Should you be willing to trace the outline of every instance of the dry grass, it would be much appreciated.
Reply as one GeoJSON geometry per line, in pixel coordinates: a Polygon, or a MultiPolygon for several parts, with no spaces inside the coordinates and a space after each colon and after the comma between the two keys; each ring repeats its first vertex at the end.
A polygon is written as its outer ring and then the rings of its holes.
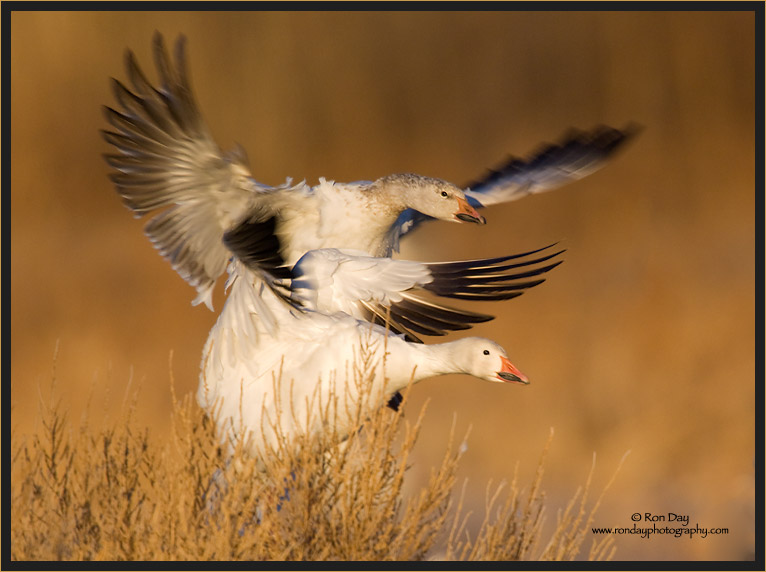
{"type": "Polygon", "coordinates": [[[230,456],[216,439],[214,424],[189,397],[174,399],[172,435],[154,436],[134,421],[135,398],[124,405],[122,416],[97,428],[90,425],[87,411],[78,426],[73,426],[55,395],[55,371],[49,397],[40,397],[40,429],[31,435],[12,434],[11,558],[15,560],[425,560],[436,554],[451,560],[530,560],[609,559],[614,553],[613,539],[605,537],[584,556],[580,551],[599,501],[587,507],[590,478],[559,516],[552,535],[543,536],[545,497],[541,487],[547,443],[534,478],[526,490],[520,487],[515,476],[509,486],[488,486],[485,516],[475,535],[469,534],[461,493],[455,503],[456,471],[462,450],[452,431],[440,465],[433,468],[426,487],[405,496],[402,488],[426,407],[413,422],[383,407],[366,419],[359,412],[361,429],[344,443],[330,433],[284,444],[257,463],[247,456],[241,441],[230,456]]]}

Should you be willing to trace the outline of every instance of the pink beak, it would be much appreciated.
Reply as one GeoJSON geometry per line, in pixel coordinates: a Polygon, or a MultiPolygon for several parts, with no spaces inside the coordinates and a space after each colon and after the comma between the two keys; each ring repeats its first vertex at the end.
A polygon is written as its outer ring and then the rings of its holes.
{"type": "Polygon", "coordinates": [[[472,222],[480,224],[486,224],[486,219],[477,212],[475,208],[471,206],[467,200],[457,197],[458,209],[454,214],[457,219],[464,222],[472,222]]]}
{"type": "Polygon", "coordinates": [[[497,374],[499,379],[503,381],[525,384],[529,384],[528,378],[521,372],[505,357],[501,357],[501,369],[497,374]]]}

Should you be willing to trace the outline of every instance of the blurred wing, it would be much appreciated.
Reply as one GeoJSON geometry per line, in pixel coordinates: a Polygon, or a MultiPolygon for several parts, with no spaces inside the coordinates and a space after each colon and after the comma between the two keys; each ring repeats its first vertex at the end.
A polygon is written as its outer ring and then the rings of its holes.
{"type": "MultiPolygon", "coordinates": [[[[499,203],[512,201],[527,195],[549,190],[584,177],[602,167],[610,157],[640,130],[636,125],[630,125],[621,130],[605,126],[599,126],[589,131],[572,130],[557,144],[547,144],[527,160],[511,157],[502,165],[492,170],[483,178],[464,186],[469,203],[476,209],[499,203]]],[[[389,242],[394,250],[398,251],[400,237],[411,231],[423,222],[433,218],[408,208],[400,216],[390,232],[389,242]]]]}
{"type": "Polygon", "coordinates": [[[599,126],[589,131],[572,130],[564,136],[560,143],[544,145],[527,160],[511,157],[502,165],[492,170],[483,178],[466,185],[469,202],[476,208],[518,199],[526,195],[546,191],[587,176],[602,167],[605,163],[625,142],[634,137],[638,130],[636,126],[631,125],[622,130],[604,126],[599,126]]]}
{"type": "Polygon", "coordinates": [[[205,302],[212,310],[212,289],[216,280],[225,270],[229,255],[221,239],[224,231],[248,213],[252,214],[260,209],[268,210],[268,203],[261,198],[272,188],[260,185],[253,180],[241,150],[224,155],[213,140],[194,100],[186,67],[185,39],[182,35],[177,42],[175,52],[175,68],[171,63],[160,34],[154,35],[154,53],[160,86],[156,88],[150,84],[138,66],[132,51],[126,53],[126,68],[133,92],[117,80],[112,80],[119,111],[105,106],[105,116],[115,130],[101,132],[118,153],[104,157],[115,171],[110,176],[127,207],[140,217],[158,209],[163,209],[148,222],[144,230],[155,246],[181,276],[198,290],[198,296],[194,303],[205,302]]]}

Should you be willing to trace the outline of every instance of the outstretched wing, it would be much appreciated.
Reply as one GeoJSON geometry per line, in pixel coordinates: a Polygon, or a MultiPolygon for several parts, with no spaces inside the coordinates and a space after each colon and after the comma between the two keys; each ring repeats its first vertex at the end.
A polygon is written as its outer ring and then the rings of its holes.
{"type": "MultiPolygon", "coordinates": [[[[639,129],[636,125],[629,125],[621,130],[606,126],[598,126],[589,131],[571,130],[556,144],[546,144],[525,160],[510,156],[501,166],[491,170],[483,177],[464,186],[470,204],[476,208],[512,201],[527,195],[547,191],[584,177],[602,167],[615,152],[636,135],[639,129]]],[[[390,242],[397,251],[400,237],[410,232],[421,223],[432,218],[412,209],[408,209],[401,214],[391,231],[390,242]]]]}
{"type": "Polygon", "coordinates": [[[423,341],[417,335],[442,336],[451,331],[470,329],[474,324],[492,320],[494,316],[458,309],[426,298],[422,295],[427,292],[443,298],[462,300],[484,301],[507,300],[521,295],[527,289],[541,284],[545,279],[539,277],[559,265],[562,261],[548,262],[565,251],[561,250],[547,254],[541,253],[555,245],[550,245],[541,249],[509,256],[460,262],[434,263],[425,264],[432,280],[401,293],[401,300],[392,302],[389,307],[381,304],[363,303],[371,314],[371,321],[384,325],[387,321],[394,330],[405,335],[406,339],[417,342],[423,341]]]}
{"type": "Polygon", "coordinates": [[[346,251],[323,249],[309,252],[294,266],[291,287],[293,298],[307,308],[325,313],[342,312],[388,327],[409,341],[422,342],[418,335],[442,336],[451,331],[468,329],[474,324],[491,320],[493,316],[457,309],[426,298],[429,294],[445,298],[465,300],[503,300],[520,296],[525,290],[544,282],[541,276],[562,262],[552,260],[564,251],[544,253],[553,244],[538,250],[496,258],[444,263],[424,263],[386,258],[375,258],[346,251]]]}
{"type": "Polygon", "coordinates": [[[159,78],[159,86],[155,87],[146,79],[131,51],[126,52],[126,67],[132,90],[113,78],[113,89],[118,108],[105,107],[105,117],[114,129],[101,132],[117,153],[104,156],[114,171],[110,176],[127,207],[138,217],[160,210],[146,225],[145,232],[158,250],[181,276],[197,289],[198,295],[194,303],[205,302],[212,310],[212,291],[215,281],[224,271],[230,255],[222,241],[223,232],[245,216],[256,216],[261,210],[264,218],[269,216],[270,204],[262,198],[276,189],[254,182],[242,150],[224,154],[213,140],[194,100],[186,65],[185,37],[179,37],[175,47],[175,66],[171,62],[160,34],[154,33],[154,56],[159,78]]]}
{"type": "Polygon", "coordinates": [[[511,157],[500,166],[489,171],[484,177],[467,185],[466,193],[472,205],[476,208],[514,200],[526,195],[546,191],[582,178],[601,168],[610,157],[627,141],[634,137],[639,129],[633,124],[621,130],[606,126],[598,126],[590,131],[570,130],[558,144],[545,144],[527,160],[511,157]]]}

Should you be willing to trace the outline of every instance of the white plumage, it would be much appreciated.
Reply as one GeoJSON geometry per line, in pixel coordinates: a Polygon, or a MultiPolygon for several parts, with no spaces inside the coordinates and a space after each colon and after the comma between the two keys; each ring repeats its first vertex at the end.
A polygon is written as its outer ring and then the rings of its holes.
{"type": "Polygon", "coordinates": [[[129,51],[125,63],[133,91],[114,79],[113,86],[119,110],[106,107],[106,118],[115,130],[102,132],[117,153],[105,157],[115,171],[110,175],[125,203],[138,217],[153,213],[145,229],[156,248],[199,293],[194,303],[203,302],[212,309],[212,289],[228,266],[228,300],[204,347],[198,400],[209,412],[217,411],[221,435],[229,440],[248,435],[254,453],[276,444],[276,428],[288,437],[323,429],[316,411],[334,402],[336,430],[341,437],[356,428],[345,411],[360,399],[353,368],[362,347],[372,353],[373,398],[367,407],[379,407],[409,382],[449,373],[464,373],[490,381],[526,383],[526,378],[510,363],[503,348],[488,340],[473,338],[427,346],[419,343],[418,335],[440,335],[488,320],[491,316],[455,309],[429,299],[424,294],[467,300],[498,300],[512,298],[543,281],[540,276],[559,264],[543,249],[499,258],[435,264],[391,260],[401,238],[427,219],[485,223],[476,209],[558,186],[596,170],[631,134],[607,127],[570,134],[560,145],[547,145],[527,161],[512,158],[465,190],[445,181],[407,173],[386,176],[371,182],[339,183],[323,179],[315,186],[288,181],[276,187],[255,180],[242,148],[224,154],[214,141],[195,103],[188,77],[183,37],[176,44],[175,65],[170,61],[159,33],[153,41],[160,86],[155,87],[146,79],[129,51]]]}
{"type": "Polygon", "coordinates": [[[526,161],[512,157],[464,190],[443,180],[406,173],[386,176],[371,182],[339,183],[323,179],[315,186],[287,181],[276,187],[255,181],[242,148],[225,153],[217,146],[195,102],[187,73],[184,37],[176,43],[175,66],[169,60],[161,34],[154,35],[154,52],[161,85],[154,87],[139,68],[132,52],[127,51],[126,66],[133,92],[116,79],[112,82],[119,110],[105,107],[106,118],[115,130],[102,132],[118,153],[105,158],[116,171],[110,175],[126,205],[139,217],[160,210],[147,224],[145,231],[161,254],[169,260],[175,270],[199,292],[194,304],[203,302],[212,309],[212,290],[216,280],[224,271],[231,255],[220,240],[224,233],[245,222],[273,218],[280,243],[280,257],[291,265],[309,250],[323,248],[355,249],[372,256],[389,256],[399,248],[399,239],[427,219],[485,223],[476,209],[556,187],[594,171],[633,134],[633,126],[623,131],[603,126],[587,132],[571,131],[560,144],[545,145],[526,161]]]}
{"type": "MultiPolygon", "coordinates": [[[[299,307],[264,285],[267,281],[240,261],[233,261],[230,267],[231,289],[221,315],[209,335],[202,357],[202,370],[197,398],[202,407],[215,414],[221,436],[232,444],[244,438],[251,453],[257,456],[279,444],[279,434],[288,441],[298,436],[325,430],[329,415],[336,435],[341,439],[356,429],[358,406],[369,412],[380,407],[409,383],[444,374],[463,373],[489,381],[527,383],[527,379],[509,361],[505,350],[494,342],[480,338],[467,338],[442,344],[426,345],[410,342],[380,326],[354,318],[343,312],[325,314],[308,304],[327,295],[319,285],[316,293],[300,297],[307,305],[299,307]],[[360,354],[365,352],[372,367],[360,375],[360,354]],[[372,386],[365,391],[359,384],[370,379],[372,386]],[[271,317],[263,320],[264,311],[271,317]]],[[[358,284],[376,284],[372,289],[358,288],[353,295],[392,300],[401,295],[401,290],[385,290],[384,284],[366,278],[380,275],[380,270],[369,256],[357,261],[351,254],[319,250],[310,252],[311,263],[305,267],[301,290],[312,291],[321,281],[312,279],[309,268],[323,269],[322,258],[331,263],[341,258],[354,268],[334,277],[335,283],[354,273],[358,284]]],[[[413,280],[405,275],[422,264],[379,259],[389,279],[387,283],[405,289],[413,280]],[[394,278],[397,268],[403,269],[403,276],[394,278]]]]}

